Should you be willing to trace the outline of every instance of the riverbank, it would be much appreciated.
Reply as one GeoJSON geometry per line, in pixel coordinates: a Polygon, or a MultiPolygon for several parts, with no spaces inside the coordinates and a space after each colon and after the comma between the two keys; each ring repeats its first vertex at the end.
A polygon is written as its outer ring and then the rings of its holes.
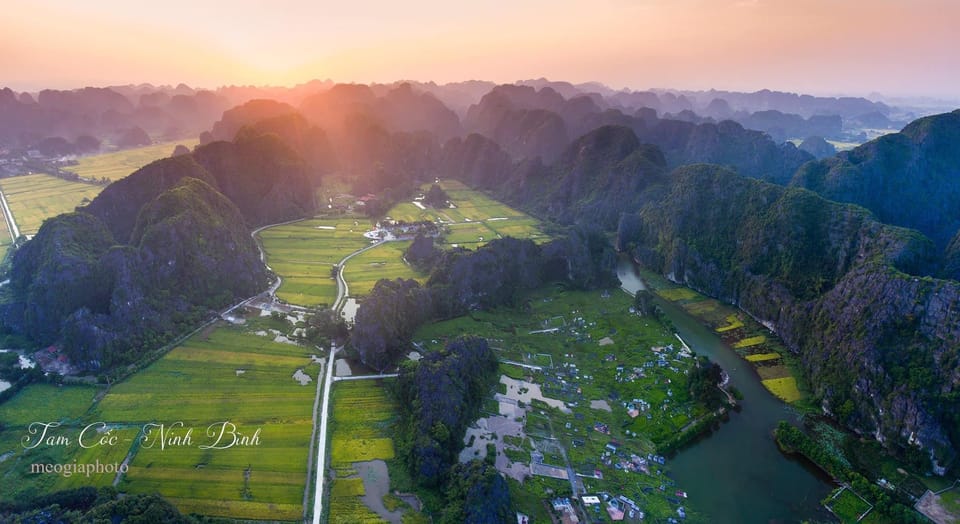
{"type": "Polygon", "coordinates": [[[796,356],[792,354],[775,333],[745,312],[670,281],[660,275],[640,269],[639,276],[649,290],[662,300],[672,303],[710,329],[728,346],[755,370],[765,388],[780,399],[800,409],[816,411],[818,406],[810,404],[810,389],[800,369],[800,364],[796,356]]]}
{"type": "MultiPolygon", "coordinates": [[[[679,304],[656,297],[656,301],[681,337],[696,353],[709,358],[728,373],[730,387],[738,390],[739,411],[730,411],[718,430],[705,435],[682,448],[671,461],[671,471],[678,485],[682,486],[698,509],[714,523],[755,523],[813,521],[828,522],[836,520],[820,503],[835,486],[829,479],[806,461],[799,461],[780,452],[773,439],[772,432],[780,420],[787,419],[795,422],[799,419],[796,409],[773,396],[764,386],[759,375],[747,361],[724,342],[714,328],[708,327],[679,304]]],[[[630,260],[623,258],[618,267],[618,274],[624,289],[634,293],[645,288],[642,278],[630,260]]]]}

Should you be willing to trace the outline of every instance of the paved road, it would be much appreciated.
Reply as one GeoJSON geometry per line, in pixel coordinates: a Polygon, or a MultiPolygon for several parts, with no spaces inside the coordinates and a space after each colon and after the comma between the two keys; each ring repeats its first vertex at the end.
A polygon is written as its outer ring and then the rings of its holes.
{"type": "Polygon", "coordinates": [[[313,524],[319,524],[323,511],[323,502],[324,484],[326,475],[325,466],[327,434],[327,429],[329,417],[329,402],[331,386],[333,382],[333,371],[336,352],[341,348],[332,346],[326,367],[326,376],[324,382],[318,443],[315,486],[313,524]]]}
{"type": "Polygon", "coordinates": [[[13,215],[9,208],[8,204],[5,197],[1,191],[0,194],[0,206],[2,206],[2,210],[3,216],[11,236],[12,242],[19,238],[20,234],[13,215]]]}
{"type": "Polygon", "coordinates": [[[384,240],[365,247],[350,254],[343,258],[338,264],[337,278],[338,288],[338,292],[333,309],[338,312],[342,308],[349,293],[349,287],[343,275],[345,263],[355,256],[377,247],[391,240],[384,240]]]}
{"type": "MultiPolygon", "coordinates": [[[[327,433],[327,429],[329,418],[329,400],[331,387],[334,380],[333,374],[336,352],[343,348],[331,347],[331,349],[326,367],[326,375],[323,385],[323,392],[320,418],[319,437],[317,441],[318,450],[317,455],[314,503],[313,524],[319,524],[323,511],[323,498],[326,473],[325,468],[327,433]]],[[[350,259],[359,254],[376,247],[384,242],[380,242],[363,248],[347,255],[339,262],[337,274],[338,292],[333,308],[334,312],[341,310],[348,294],[348,286],[343,276],[343,270],[346,262],[350,259]]]]}
{"type": "Polygon", "coordinates": [[[333,381],[344,381],[367,380],[371,380],[389,378],[395,378],[399,376],[396,372],[392,374],[363,375],[357,376],[334,377],[333,381]]]}

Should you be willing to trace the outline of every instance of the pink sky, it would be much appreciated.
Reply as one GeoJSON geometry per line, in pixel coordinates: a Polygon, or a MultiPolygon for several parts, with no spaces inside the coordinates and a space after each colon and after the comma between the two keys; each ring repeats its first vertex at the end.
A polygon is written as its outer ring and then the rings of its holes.
{"type": "Polygon", "coordinates": [[[447,81],[482,79],[504,82],[540,77],[577,82],[595,80],[614,87],[754,90],[764,88],[820,94],[864,94],[960,96],[960,40],[956,26],[960,19],[960,1],[940,0],[538,0],[476,2],[355,0],[337,2],[298,0],[170,0],[149,3],[124,0],[6,0],[0,22],[0,84],[23,90],[148,82],[213,87],[225,84],[294,84],[316,78],[363,82],[385,82],[400,79],[447,81]]]}

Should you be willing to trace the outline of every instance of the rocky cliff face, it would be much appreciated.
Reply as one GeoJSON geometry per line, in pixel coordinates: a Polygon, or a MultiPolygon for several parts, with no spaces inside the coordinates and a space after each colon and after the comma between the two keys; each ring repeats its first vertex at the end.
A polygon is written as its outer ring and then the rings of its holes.
{"type": "Polygon", "coordinates": [[[636,208],[645,196],[645,192],[662,179],[666,172],[666,162],[660,150],[654,146],[641,145],[632,130],[617,126],[605,126],[583,136],[568,147],[558,161],[551,166],[530,163],[519,166],[511,180],[498,190],[503,199],[523,205],[538,215],[546,216],[563,223],[586,222],[607,229],[614,229],[621,212],[636,208]]]}
{"type": "Polygon", "coordinates": [[[59,343],[76,363],[95,369],[128,363],[192,327],[215,310],[254,293],[266,285],[265,271],[248,228],[310,215],[314,208],[313,187],[302,159],[275,134],[250,132],[233,142],[214,142],[187,154],[160,160],[109,186],[82,211],[49,219],[35,236],[13,258],[8,300],[0,311],[3,326],[43,344],[59,343]]]}
{"type": "Polygon", "coordinates": [[[257,249],[236,206],[205,182],[186,176],[142,206],[128,244],[117,244],[103,221],[89,213],[64,214],[44,223],[36,237],[15,253],[11,275],[12,298],[0,311],[5,328],[28,336],[40,344],[59,343],[75,363],[93,369],[129,363],[187,330],[212,310],[254,293],[266,285],[266,275],[257,249]]]}
{"type": "Polygon", "coordinates": [[[922,118],[909,124],[901,132],[883,136],[851,151],[840,153],[835,157],[804,165],[793,178],[791,185],[808,188],[832,200],[854,203],[871,209],[882,222],[918,229],[936,242],[938,246],[945,247],[960,227],[960,206],[955,205],[960,199],[960,110],[954,112],[922,118]]]}
{"type": "Polygon", "coordinates": [[[268,134],[242,137],[235,142],[215,142],[196,149],[191,155],[194,161],[212,175],[216,183],[214,187],[233,202],[251,227],[289,220],[309,215],[315,208],[313,189],[305,164],[301,158],[277,136],[268,134]]]}
{"type": "Polygon", "coordinates": [[[114,239],[121,243],[127,243],[135,225],[141,208],[165,191],[173,187],[186,176],[204,181],[215,186],[216,180],[188,154],[156,161],[109,185],[90,203],[82,211],[98,217],[103,224],[110,229],[114,239]]]}
{"type": "Polygon", "coordinates": [[[911,437],[940,458],[951,458],[960,441],[960,429],[953,414],[960,382],[956,364],[960,355],[960,283],[924,277],[935,265],[938,251],[929,240],[915,232],[881,224],[861,208],[833,203],[810,193],[745,179],[716,166],[688,166],[672,172],[666,196],[640,206],[638,227],[633,228],[633,238],[619,239],[622,245],[635,242],[634,256],[672,279],[735,304],[773,326],[792,350],[798,353],[822,405],[851,427],[887,440],[893,445],[907,446],[911,437]]]}

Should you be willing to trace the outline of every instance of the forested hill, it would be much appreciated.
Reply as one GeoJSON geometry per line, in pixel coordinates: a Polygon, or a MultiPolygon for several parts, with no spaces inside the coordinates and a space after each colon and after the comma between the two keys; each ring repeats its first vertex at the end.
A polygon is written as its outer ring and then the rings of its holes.
{"type": "Polygon", "coordinates": [[[960,109],[953,112],[922,118],[907,125],[901,132],[886,135],[837,156],[804,165],[795,175],[791,184],[813,190],[832,200],[855,203],[870,209],[884,222],[918,229],[934,240],[943,249],[960,230],[960,114],[960,109]]]}
{"type": "Polygon", "coordinates": [[[266,273],[250,231],[254,226],[312,215],[315,206],[312,187],[303,160],[275,135],[250,134],[232,142],[214,142],[187,154],[154,162],[104,190],[87,208],[46,221],[35,237],[14,254],[5,304],[1,308],[3,327],[45,345],[58,342],[75,364],[95,369],[129,363],[190,329],[215,310],[262,290],[267,284],[266,273]]]}
{"type": "Polygon", "coordinates": [[[623,216],[617,242],[647,266],[677,281],[732,303],[772,326],[800,357],[817,397],[841,422],[866,434],[880,435],[896,449],[913,435],[941,460],[952,459],[960,442],[957,396],[960,381],[955,373],[960,343],[960,283],[928,277],[938,254],[932,243],[917,232],[881,224],[862,208],[830,202],[812,193],[746,179],[716,166],[698,165],[680,168],[671,173],[667,191],[641,204],[637,213],[623,216]]]}

